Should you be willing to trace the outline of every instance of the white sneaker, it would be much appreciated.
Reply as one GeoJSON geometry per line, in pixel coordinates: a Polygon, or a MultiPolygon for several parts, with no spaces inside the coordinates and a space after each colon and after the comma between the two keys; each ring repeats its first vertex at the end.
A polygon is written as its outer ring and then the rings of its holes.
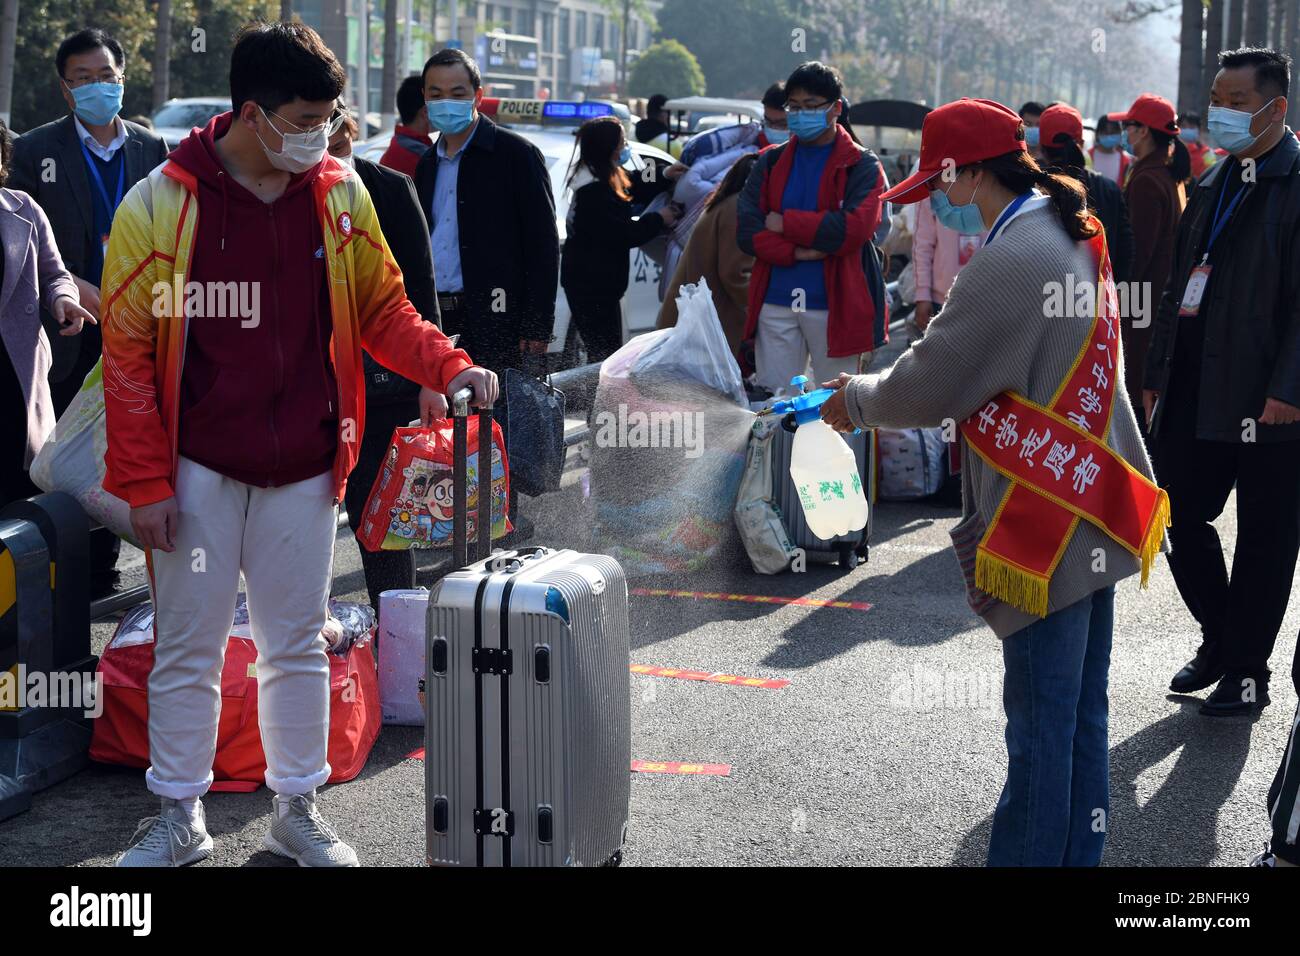
{"type": "Polygon", "coordinates": [[[205,815],[202,803],[198,803],[197,818],[193,823],[178,801],[163,797],[160,815],[141,820],[132,839],[132,845],[116,860],[116,867],[179,867],[205,859],[213,850],[213,840],[206,830],[205,815]]]}
{"type": "Polygon", "coordinates": [[[358,867],[359,863],[355,851],[339,838],[335,830],[322,818],[317,809],[313,794],[288,796],[276,794],[273,798],[273,819],[271,827],[264,839],[264,846],[273,853],[293,859],[302,867],[358,867]]]}

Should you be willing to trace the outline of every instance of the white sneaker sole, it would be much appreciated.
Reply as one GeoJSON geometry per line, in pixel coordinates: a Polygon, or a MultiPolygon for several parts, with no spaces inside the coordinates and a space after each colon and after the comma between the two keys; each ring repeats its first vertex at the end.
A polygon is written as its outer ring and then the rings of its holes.
{"type": "MultiPolygon", "coordinates": [[[[304,862],[302,858],[277,841],[269,831],[265,836],[263,842],[266,849],[276,854],[295,861],[299,867],[311,867],[311,864],[304,862]]],[[[348,866],[359,866],[359,864],[351,864],[348,866]]]]}
{"type": "MultiPolygon", "coordinates": [[[[177,859],[176,868],[190,865],[201,861],[207,858],[212,854],[214,847],[214,841],[209,833],[201,843],[185,856],[177,859]]],[[[122,854],[114,866],[125,866],[121,861],[127,854],[122,854]]]]}

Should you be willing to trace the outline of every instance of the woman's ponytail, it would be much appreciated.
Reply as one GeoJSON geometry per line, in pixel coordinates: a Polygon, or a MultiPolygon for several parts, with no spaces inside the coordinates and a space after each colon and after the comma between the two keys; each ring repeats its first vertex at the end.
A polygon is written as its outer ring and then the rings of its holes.
{"type": "Polygon", "coordinates": [[[1173,156],[1169,165],[1170,173],[1175,182],[1185,182],[1191,175],[1191,159],[1190,154],[1184,142],[1178,136],[1173,139],[1174,147],[1173,156]]]}
{"type": "Polygon", "coordinates": [[[1176,182],[1185,182],[1191,175],[1191,158],[1186,146],[1179,137],[1170,134],[1158,129],[1149,127],[1155,148],[1160,155],[1169,157],[1166,162],[1166,167],[1172,179],[1176,182]],[[1170,146],[1171,142],[1174,147],[1170,156],[1170,146]]]}
{"type": "Polygon", "coordinates": [[[1071,176],[1044,171],[1027,151],[1020,150],[974,164],[991,173],[1012,194],[1021,195],[1037,187],[1048,195],[1067,234],[1075,241],[1090,239],[1100,231],[1100,225],[1088,211],[1086,190],[1082,184],[1071,176]]]}
{"type": "Polygon", "coordinates": [[[1098,223],[1088,210],[1086,189],[1077,180],[1070,176],[1040,171],[1033,177],[1034,185],[1048,194],[1067,233],[1076,241],[1090,239],[1099,232],[1098,223]]]}

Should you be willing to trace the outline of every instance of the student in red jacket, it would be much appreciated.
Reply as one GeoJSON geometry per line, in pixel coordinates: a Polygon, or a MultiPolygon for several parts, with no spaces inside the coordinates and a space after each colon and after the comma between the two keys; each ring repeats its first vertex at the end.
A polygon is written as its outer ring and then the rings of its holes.
{"type": "Polygon", "coordinates": [[[400,122],[395,126],[391,142],[379,161],[381,165],[413,177],[420,157],[432,146],[431,128],[425,105],[422,76],[416,74],[406,78],[399,87],[395,98],[400,122]]]}
{"type": "Polygon", "coordinates": [[[788,388],[792,377],[805,373],[810,361],[816,382],[834,380],[842,371],[855,374],[867,365],[862,359],[888,340],[883,275],[871,240],[881,220],[885,179],[876,155],[858,143],[847,124],[842,81],[835,68],[813,61],[797,67],[785,84],[791,141],[762,151],[739,200],[737,240],[743,252],[756,258],[751,278],[745,339],[754,339],[757,383],[774,392],[788,388]]]}

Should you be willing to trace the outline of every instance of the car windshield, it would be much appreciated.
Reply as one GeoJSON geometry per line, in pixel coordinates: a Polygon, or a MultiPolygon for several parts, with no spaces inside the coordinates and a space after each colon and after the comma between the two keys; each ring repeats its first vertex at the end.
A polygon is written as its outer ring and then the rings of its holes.
{"type": "Polygon", "coordinates": [[[229,106],[217,103],[174,103],[165,105],[152,117],[155,128],[182,128],[203,127],[215,116],[229,109],[229,106]]]}

